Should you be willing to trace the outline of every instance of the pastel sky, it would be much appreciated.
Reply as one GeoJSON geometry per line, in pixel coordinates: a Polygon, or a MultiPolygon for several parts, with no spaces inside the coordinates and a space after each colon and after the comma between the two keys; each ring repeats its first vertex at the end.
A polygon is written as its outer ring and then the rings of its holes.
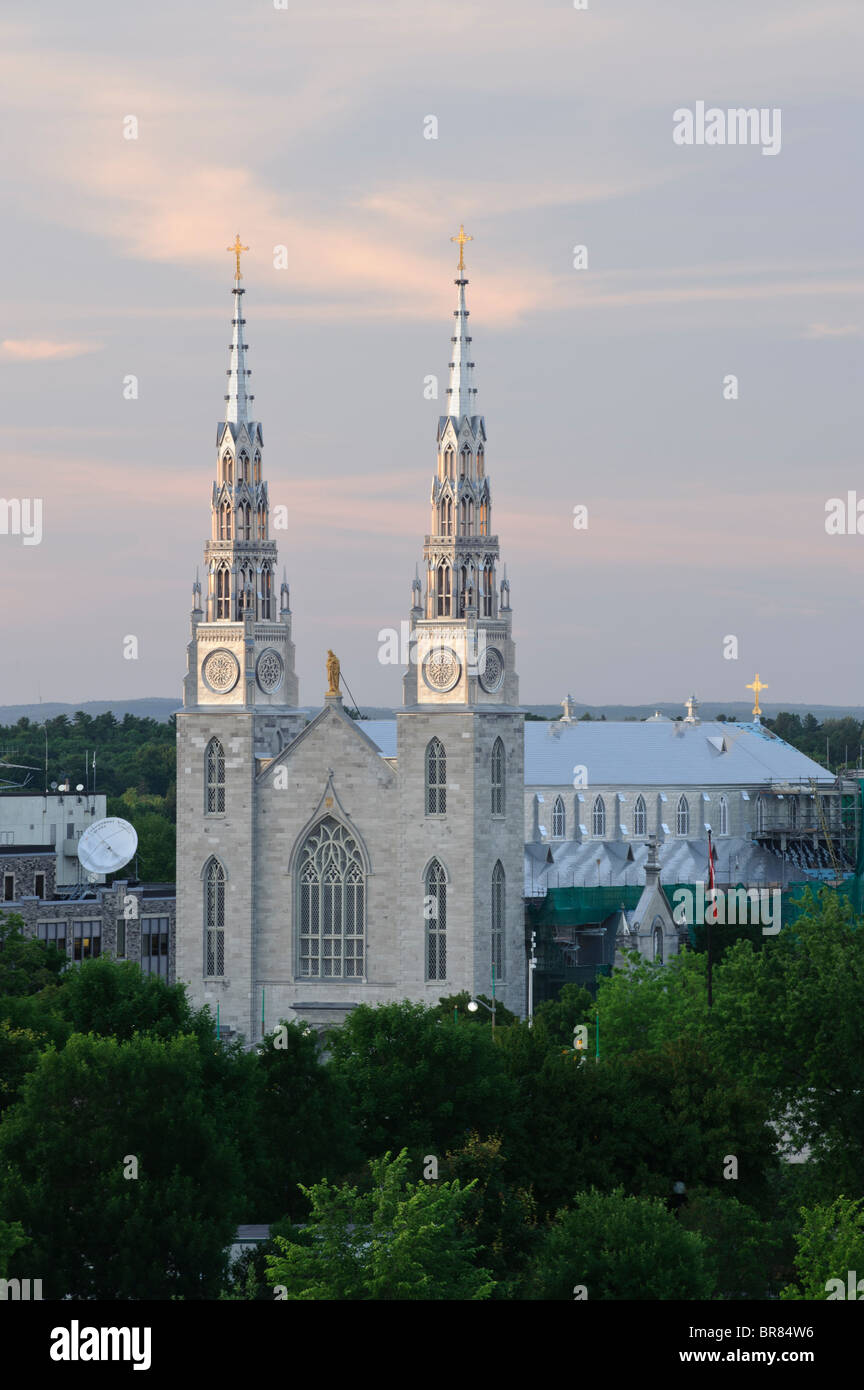
{"type": "Polygon", "coordinates": [[[404,620],[424,535],[455,298],[452,235],[464,221],[479,408],[486,417],[494,525],[508,566],[523,701],[639,702],[688,696],[737,701],[758,669],[774,702],[860,703],[864,535],[826,535],[826,501],[864,488],[862,410],[861,60],[864,14],[860,0],[592,0],[583,12],[567,0],[366,3],[162,0],[131,7],[112,0],[6,0],[0,25],[0,164],[5,198],[0,372],[4,425],[0,498],[42,498],[42,544],[0,533],[0,704],[180,695],[195,570],[202,561],[230,341],[232,259],[224,248],[242,234],[248,342],[271,504],[288,507],[289,528],[275,533],[290,582],[302,704],[323,698],[325,652],[332,647],[359,704],[399,704],[401,669],[379,663],[379,632],[404,620]],[[772,158],[753,146],[676,146],[672,112],[697,105],[781,109],[782,149],[772,158]],[[441,400],[423,399],[426,375],[438,375],[441,400]],[[724,636],[739,638],[739,660],[724,660],[724,636]],[[588,507],[588,530],[573,530],[574,506],[588,507]],[[125,636],[138,637],[139,659],[123,659],[125,636]],[[738,400],[723,399],[726,375],[738,376],[738,400]],[[588,268],[574,269],[574,246],[588,247],[588,268]],[[129,373],[140,381],[137,401],[122,395],[129,373]],[[276,245],[288,247],[288,269],[274,268],[276,245]],[[427,117],[437,117],[438,139],[423,138],[427,117]],[[131,114],[139,138],[123,138],[131,114]]]}

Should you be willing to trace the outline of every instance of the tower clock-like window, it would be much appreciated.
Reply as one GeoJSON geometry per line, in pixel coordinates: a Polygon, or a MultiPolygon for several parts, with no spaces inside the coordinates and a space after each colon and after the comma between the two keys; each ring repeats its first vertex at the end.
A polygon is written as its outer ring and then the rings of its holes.
{"type": "Polygon", "coordinates": [[[645,837],[647,828],[646,806],[644,797],[640,794],[636,801],[634,810],[633,831],[635,837],[645,837]]]}
{"type": "Polygon", "coordinates": [[[605,803],[602,797],[598,796],[595,800],[593,808],[592,822],[593,834],[596,837],[604,837],[606,832],[606,812],[605,803]]]}
{"type": "Polygon", "coordinates": [[[492,874],[491,895],[491,927],[492,967],[496,983],[504,979],[504,944],[505,922],[505,873],[500,861],[497,861],[492,874]]]}
{"type": "Polygon", "coordinates": [[[564,803],[563,799],[559,794],[554,802],[552,820],[552,837],[555,839],[563,839],[565,835],[566,820],[564,803]]]}
{"type": "Polygon", "coordinates": [[[207,746],[205,756],[205,783],[206,787],[205,808],[207,814],[219,814],[225,812],[225,758],[223,744],[216,738],[212,738],[207,746]]]}
{"type": "Polygon", "coordinates": [[[204,875],[205,977],[224,977],[225,898],[225,872],[220,862],[214,857],[208,861],[204,875]]]}
{"type": "Polygon", "coordinates": [[[309,834],[300,853],[297,871],[299,898],[299,974],[307,978],[361,978],[364,972],[365,914],[365,871],[360,849],[347,828],[331,817],[326,817],[309,834]]]}
{"type": "Polygon", "coordinates": [[[433,738],[427,746],[425,757],[425,798],[427,815],[446,815],[447,780],[446,753],[443,745],[438,738],[433,738]]]}
{"type": "Polygon", "coordinates": [[[689,805],[686,797],[682,794],[679,799],[677,807],[676,822],[676,832],[678,836],[685,836],[689,835],[690,819],[689,805]]]}
{"type": "Polygon", "coordinates": [[[446,979],[447,880],[445,870],[437,859],[433,859],[426,870],[425,879],[424,915],[426,930],[426,979],[433,981],[446,979]]]}
{"type": "Polygon", "coordinates": [[[505,815],[505,779],[506,757],[503,741],[498,736],[493,746],[491,758],[491,814],[496,817],[505,815]]]}

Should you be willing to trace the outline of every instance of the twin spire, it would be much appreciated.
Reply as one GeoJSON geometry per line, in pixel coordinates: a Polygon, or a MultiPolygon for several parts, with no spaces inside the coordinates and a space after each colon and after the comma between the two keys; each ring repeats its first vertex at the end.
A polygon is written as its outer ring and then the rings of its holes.
{"type": "Polygon", "coordinates": [[[458,278],[454,282],[458,288],[457,308],[454,312],[456,333],[451,339],[452,351],[449,364],[450,374],[447,414],[459,420],[466,415],[470,417],[476,414],[476,388],[472,385],[474,363],[471,359],[471,337],[468,333],[467,320],[469,316],[465,300],[465,287],[469,283],[465,275],[464,254],[464,244],[474,238],[465,234],[461,224],[458,236],[451,237],[451,241],[459,244],[458,278]]]}
{"type": "Polygon", "coordinates": [[[246,366],[246,354],[247,348],[243,332],[245,321],[242,315],[242,296],[245,291],[239,284],[242,277],[240,266],[240,254],[250,248],[241,244],[238,232],[234,244],[226,249],[236,256],[236,267],[233,293],[235,297],[232,343],[230,347],[230,365],[227,373],[229,389],[226,395],[226,421],[235,424],[249,424],[248,408],[254,396],[247,393],[247,380],[251,372],[246,366]]]}

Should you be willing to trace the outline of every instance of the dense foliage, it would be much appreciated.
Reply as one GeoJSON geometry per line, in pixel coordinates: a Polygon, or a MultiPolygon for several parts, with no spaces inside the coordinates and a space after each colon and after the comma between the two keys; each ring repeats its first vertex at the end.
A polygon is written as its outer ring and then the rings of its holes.
{"type": "Polygon", "coordinates": [[[778,937],[734,941],[714,969],[714,1007],[707,1009],[705,956],[689,950],[662,967],[634,959],[599,985],[597,1000],[574,986],[540,1007],[532,1028],[506,1014],[467,1013],[465,996],[445,998],[432,1008],[408,1002],[358,1007],[323,1039],[300,1022],[280,1025],[256,1048],[219,1042],[210,1012],[191,1008],[184,989],[141,974],[135,965],[105,958],[76,966],[24,935],[14,917],[0,923],[0,1273],[0,1277],[42,1277],[49,1297],[309,1299],[826,1299],[864,1263],[864,926],[844,900],[824,889],[778,937]],[[271,1241],[230,1268],[226,1254],[238,1223],[271,1225],[271,1241]],[[589,1047],[573,1046],[578,1029],[586,1029],[589,1047]]]}

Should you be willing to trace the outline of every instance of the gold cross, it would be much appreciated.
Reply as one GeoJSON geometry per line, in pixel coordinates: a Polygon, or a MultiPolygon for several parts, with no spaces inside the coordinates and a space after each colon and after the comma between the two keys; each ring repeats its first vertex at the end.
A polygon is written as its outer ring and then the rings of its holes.
{"type": "Polygon", "coordinates": [[[755,693],[755,705],[753,711],[754,716],[759,716],[761,713],[759,697],[761,691],[768,688],[767,684],[761,683],[759,675],[757,672],[754,682],[747,685],[746,688],[753,690],[755,693]]]}
{"type": "Polygon", "coordinates": [[[471,236],[467,236],[464,232],[464,225],[460,225],[460,230],[458,235],[450,238],[452,242],[458,243],[460,247],[459,271],[464,271],[464,244],[475,239],[471,236]]]}
{"type": "Polygon", "coordinates": [[[240,256],[243,251],[248,251],[249,247],[241,244],[238,232],[236,237],[235,244],[227,248],[228,251],[234,253],[236,257],[236,280],[242,279],[240,268],[240,256]]]}

